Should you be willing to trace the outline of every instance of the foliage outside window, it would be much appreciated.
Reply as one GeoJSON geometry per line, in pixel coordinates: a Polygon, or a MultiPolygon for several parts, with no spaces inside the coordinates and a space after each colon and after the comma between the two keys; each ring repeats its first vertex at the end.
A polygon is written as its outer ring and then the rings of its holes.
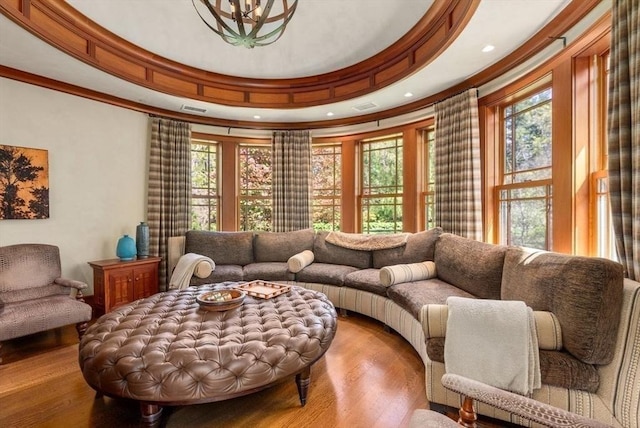
{"type": "Polygon", "coordinates": [[[219,206],[220,197],[219,190],[219,147],[217,143],[203,140],[193,140],[191,146],[191,229],[196,230],[209,230],[213,231],[218,230],[219,206]]]}
{"type": "Polygon", "coordinates": [[[402,226],[403,162],[403,142],[401,134],[378,139],[364,140],[361,144],[361,227],[362,233],[397,233],[403,230],[402,226]]]}
{"type": "Polygon", "coordinates": [[[424,225],[425,230],[429,230],[435,227],[435,130],[433,126],[422,131],[423,152],[422,167],[423,174],[422,181],[423,189],[421,195],[422,210],[424,217],[424,225]]]}
{"type": "Polygon", "coordinates": [[[317,146],[312,148],[312,163],[313,197],[312,201],[313,219],[313,226],[315,230],[340,230],[341,216],[341,190],[342,186],[341,177],[341,167],[342,163],[341,148],[339,144],[317,146]]]}
{"type": "Polygon", "coordinates": [[[551,208],[552,194],[552,92],[550,87],[504,107],[501,112],[502,130],[502,167],[501,184],[496,188],[498,201],[500,242],[504,244],[525,246],[535,248],[551,250],[552,212],[551,208]]]}
{"type": "Polygon", "coordinates": [[[239,230],[246,231],[270,231],[272,227],[272,159],[270,146],[264,145],[240,145],[238,150],[239,164],[239,230]]]}

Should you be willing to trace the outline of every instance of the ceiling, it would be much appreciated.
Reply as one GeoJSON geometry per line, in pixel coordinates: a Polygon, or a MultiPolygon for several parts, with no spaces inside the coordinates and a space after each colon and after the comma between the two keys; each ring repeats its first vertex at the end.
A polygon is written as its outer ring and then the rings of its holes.
{"type": "MultiPolygon", "coordinates": [[[[336,102],[325,100],[294,108],[271,108],[249,103],[233,105],[208,101],[200,97],[186,97],[177,92],[150,87],[133,80],[119,77],[54,47],[26,29],[5,13],[7,0],[0,0],[0,5],[5,9],[0,17],[0,65],[157,109],[184,114],[183,105],[199,108],[207,111],[194,114],[194,121],[212,119],[259,128],[265,123],[320,123],[329,128],[333,122],[340,124],[374,113],[420,104],[417,100],[425,99],[464,82],[508,56],[528,41],[572,3],[568,0],[484,0],[474,5],[470,19],[443,45],[444,49],[397,78],[336,102]],[[487,45],[496,46],[490,53],[481,51],[487,45]],[[374,106],[362,111],[353,108],[364,105],[374,106]]],[[[442,6],[442,0],[326,0],[320,1],[300,0],[294,15],[281,39],[269,46],[250,49],[228,45],[204,25],[196,13],[191,0],[67,0],[67,4],[86,17],[91,25],[95,24],[156,58],[183,65],[202,72],[210,72],[242,82],[246,79],[311,79],[319,75],[318,80],[345,70],[356,69],[370,58],[383,58],[384,51],[399,43],[438,6],[442,6]]],[[[602,14],[601,7],[593,10],[579,24],[585,26],[602,14]]],[[[546,44],[557,50],[562,46],[551,41],[546,44]]]]}

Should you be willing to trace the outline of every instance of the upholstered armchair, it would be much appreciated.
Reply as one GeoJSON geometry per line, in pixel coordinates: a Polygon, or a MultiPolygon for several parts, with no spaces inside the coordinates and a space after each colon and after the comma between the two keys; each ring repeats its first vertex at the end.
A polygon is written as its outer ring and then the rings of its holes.
{"type": "Polygon", "coordinates": [[[75,323],[79,338],[83,335],[92,316],[92,308],[82,299],[82,291],[88,284],[74,280],[61,278],[60,256],[58,247],[44,244],[20,244],[0,247],[0,342],[11,339],[75,323]]]}

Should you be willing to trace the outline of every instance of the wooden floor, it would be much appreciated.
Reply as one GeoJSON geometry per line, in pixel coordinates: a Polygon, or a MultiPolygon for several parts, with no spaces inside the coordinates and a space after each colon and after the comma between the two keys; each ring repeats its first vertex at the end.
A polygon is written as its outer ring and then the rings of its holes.
{"type": "MultiPolygon", "coordinates": [[[[406,427],[414,410],[429,407],[425,395],[424,365],[415,350],[397,333],[385,331],[379,321],[357,314],[351,314],[347,317],[339,317],[337,333],[329,351],[313,366],[307,406],[300,406],[294,379],[255,394],[221,402],[165,409],[162,422],[164,427],[248,427],[381,428],[406,427]]],[[[85,383],[78,365],[78,342],[75,327],[68,327],[4,342],[0,351],[3,361],[0,367],[0,428],[108,427],[108,428],[140,427],[139,408],[136,402],[106,398],[95,399],[95,392],[85,383]]],[[[478,427],[491,428],[515,425],[484,419],[479,422],[478,427]]],[[[453,411],[449,416],[456,417],[453,411]]]]}
{"type": "MultiPolygon", "coordinates": [[[[170,427],[399,427],[406,426],[414,409],[427,407],[425,392],[424,365],[415,350],[397,333],[384,331],[381,323],[357,314],[340,317],[336,336],[329,350],[313,367],[307,406],[300,406],[294,379],[252,395],[216,403],[170,408],[165,410],[163,425],[170,427]]],[[[135,427],[139,425],[139,409],[136,403],[106,398],[95,399],[94,391],[85,383],[78,366],[76,330],[71,326],[6,342],[0,350],[4,360],[0,368],[0,427],[135,427]]]]}

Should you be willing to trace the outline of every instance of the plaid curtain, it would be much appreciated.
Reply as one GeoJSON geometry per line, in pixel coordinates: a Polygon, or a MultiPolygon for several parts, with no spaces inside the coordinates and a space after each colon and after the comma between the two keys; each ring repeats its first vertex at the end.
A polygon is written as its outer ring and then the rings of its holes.
{"type": "Polygon", "coordinates": [[[608,127],[609,161],[609,191],[613,223],[616,239],[616,245],[619,258],[624,267],[626,276],[634,280],[640,280],[640,0],[619,0],[612,3],[612,37],[610,57],[611,68],[609,86],[608,127]]]}
{"type": "Polygon", "coordinates": [[[275,131],[273,135],[271,147],[272,151],[273,197],[272,205],[273,211],[273,231],[281,232],[304,229],[312,227],[311,204],[311,136],[310,131],[275,131]]]}
{"type": "Polygon", "coordinates": [[[482,241],[482,214],[480,148],[477,92],[475,88],[435,104],[435,223],[446,232],[482,241]]]}
{"type": "Polygon", "coordinates": [[[184,235],[189,227],[189,212],[191,185],[190,166],[191,150],[190,146],[191,134],[191,127],[189,123],[155,117],[151,117],[151,136],[149,158],[147,217],[150,231],[150,254],[162,257],[159,270],[159,285],[161,291],[166,290],[168,281],[167,262],[168,257],[167,248],[168,237],[184,235]]]}

